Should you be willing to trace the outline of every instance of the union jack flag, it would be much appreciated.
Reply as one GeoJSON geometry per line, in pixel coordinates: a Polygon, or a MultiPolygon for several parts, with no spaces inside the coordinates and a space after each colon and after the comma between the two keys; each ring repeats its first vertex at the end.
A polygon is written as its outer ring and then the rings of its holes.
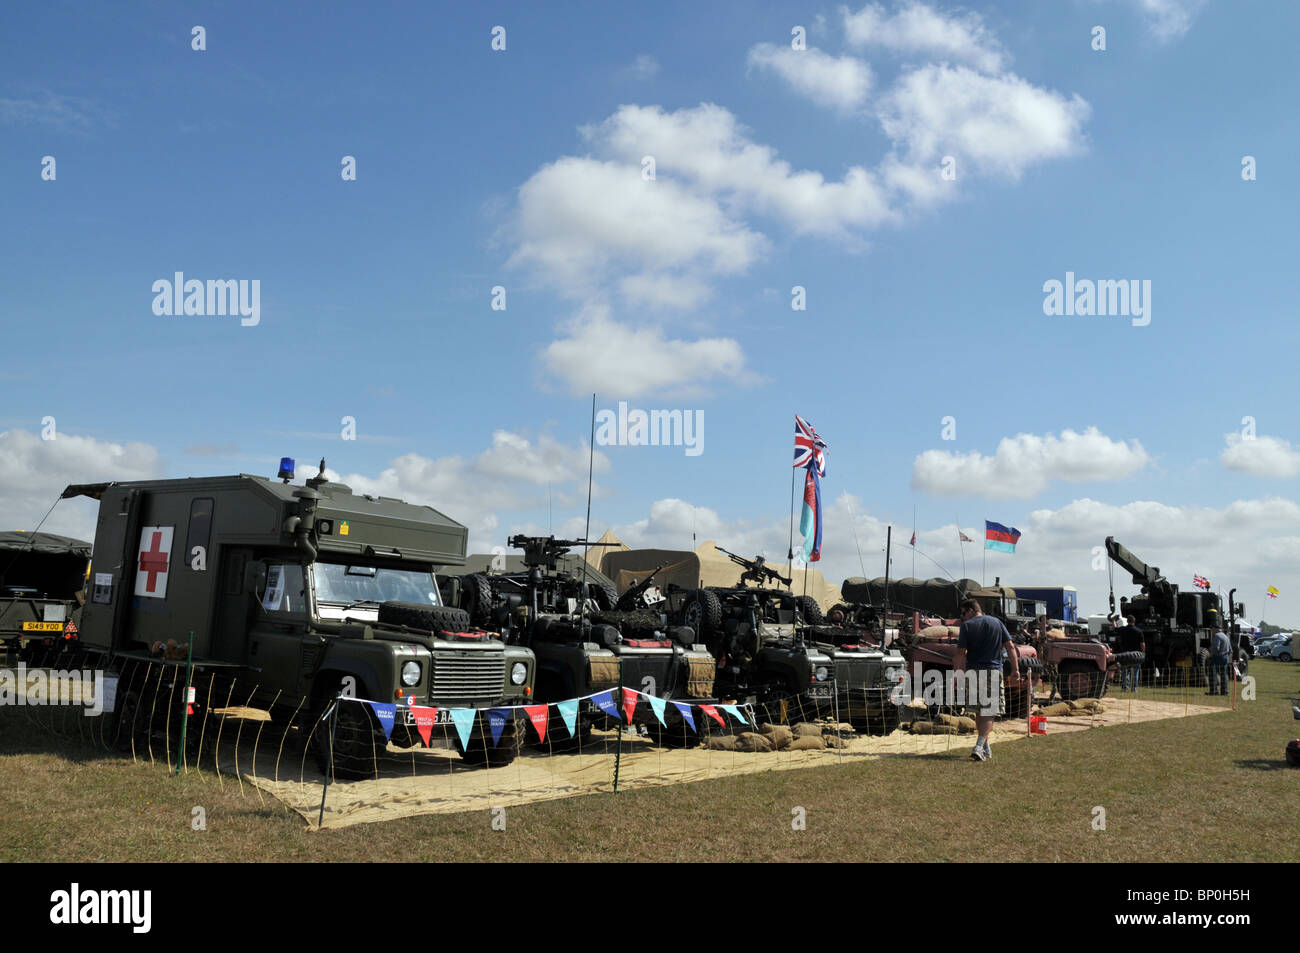
{"type": "Polygon", "coordinates": [[[1207,590],[1210,588],[1210,583],[1208,579],[1199,575],[1194,575],[1194,585],[1199,588],[1207,590]]]}
{"type": "Polygon", "coordinates": [[[827,446],[811,425],[801,417],[795,414],[795,442],[793,467],[807,467],[815,462],[818,476],[823,478],[826,472],[824,451],[827,446]]]}

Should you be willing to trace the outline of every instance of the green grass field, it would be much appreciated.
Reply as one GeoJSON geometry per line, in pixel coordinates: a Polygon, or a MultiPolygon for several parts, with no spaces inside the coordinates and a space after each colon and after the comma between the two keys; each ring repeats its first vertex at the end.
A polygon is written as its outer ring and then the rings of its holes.
{"type": "MultiPolygon", "coordinates": [[[[971,763],[964,743],[947,756],[894,756],[868,763],[759,774],[650,790],[590,796],[507,809],[505,831],[493,830],[490,812],[412,818],[311,833],[299,817],[247,785],[206,772],[173,778],[161,765],[151,766],[35,730],[17,709],[0,709],[0,861],[555,861],[574,860],[657,861],[906,860],[929,861],[1293,861],[1300,857],[1300,771],[1284,765],[1284,744],[1300,733],[1287,698],[1300,694],[1300,663],[1258,662],[1251,669],[1258,682],[1258,700],[1240,703],[1240,711],[1116,727],[1000,744],[991,763],[971,763]],[[206,810],[207,831],[190,829],[195,805],[206,810]],[[806,830],[792,830],[793,809],[806,811],[806,830]],[[1105,808],[1106,830],[1093,830],[1094,807],[1105,808]]],[[[1183,690],[1143,694],[1183,700],[1183,690]]],[[[1193,689],[1189,700],[1200,704],[1202,690],[1193,689]]]]}

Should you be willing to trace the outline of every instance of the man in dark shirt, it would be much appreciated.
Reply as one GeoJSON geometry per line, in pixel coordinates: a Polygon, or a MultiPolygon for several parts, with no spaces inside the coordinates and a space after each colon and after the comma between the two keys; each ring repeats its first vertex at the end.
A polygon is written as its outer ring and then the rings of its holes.
{"type": "MultiPolygon", "coordinates": [[[[1135,625],[1135,617],[1131,615],[1125,619],[1127,625],[1117,630],[1118,647],[1121,652],[1131,652],[1140,651],[1145,653],[1145,639],[1143,631],[1135,625]]],[[[1137,693],[1140,669],[1140,663],[1126,663],[1121,670],[1121,690],[1137,693]]]]}
{"type": "Polygon", "coordinates": [[[1002,653],[1004,646],[1018,672],[1019,660],[1018,649],[1001,620],[984,615],[977,600],[971,599],[964,600],[960,606],[962,622],[958,638],[958,650],[954,658],[954,670],[960,677],[968,668],[974,673],[981,704],[976,718],[978,738],[971,756],[972,760],[987,761],[992,757],[987,737],[998,711],[1001,693],[1002,653]]]}

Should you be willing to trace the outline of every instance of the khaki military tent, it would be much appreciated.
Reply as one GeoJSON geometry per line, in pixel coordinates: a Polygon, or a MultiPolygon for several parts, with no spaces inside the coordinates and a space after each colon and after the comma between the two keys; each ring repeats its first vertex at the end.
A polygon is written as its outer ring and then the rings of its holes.
{"type": "Polygon", "coordinates": [[[629,549],[611,530],[607,530],[596,542],[610,545],[600,546],[594,545],[589,548],[585,557],[591,566],[599,569],[605,556],[617,552],[625,551],[629,549]]]}
{"type": "MultiPolygon", "coordinates": [[[[738,585],[743,568],[715,548],[715,543],[710,540],[703,543],[693,551],[653,549],[608,551],[600,564],[602,570],[621,592],[634,585],[658,567],[664,566],[655,577],[655,584],[662,587],[672,583],[687,589],[711,586],[730,587],[738,585]]],[[[825,611],[842,600],[838,587],[828,583],[818,570],[807,570],[806,591],[825,611]]],[[[792,590],[796,595],[805,593],[805,572],[796,569],[792,575],[792,590]]],[[[786,576],[785,563],[768,562],[769,567],[786,576]]]]}

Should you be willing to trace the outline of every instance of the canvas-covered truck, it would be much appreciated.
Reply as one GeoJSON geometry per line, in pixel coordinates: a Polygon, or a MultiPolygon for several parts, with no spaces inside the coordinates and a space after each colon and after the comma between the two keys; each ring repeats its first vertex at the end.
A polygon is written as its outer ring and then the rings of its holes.
{"type": "MultiPolygon", "coordinates": [[[[507,645],[494,633],[472,629],[463,611],[442,606],[434,566],[464,562],[467,529],[431,507],[356,493],[321,474],[293,486],[293,463],[286,458],[276,481],[253,475],[73,485],[62,496],[87,496],[100,501],[93,560],[81,627],[82,645],[118,678],[115,714],[119,738],[129,716],[132,733],[142,730],[142,667],[165,688],[183,675],[189,651],[197,671],[235,687],[240,703],[272,711],[306,711],[300,732],[310,734],[318,759],[344,778],[370,775],[386,740],[374,708],[360,701],[338,702],[332,733],[320,730],[319,718],[340,694],[398,706],[391,738],[398,745],[416,745],[413,706],[437,709],[437,724],[470,764],[509,764],[518,749],[516,706],[530,702],[536,662],[528,648],[507,645]],[[450,726],[452,709],[477,709],[467,745],[450,726]],[[153,647],[170,639],[189,647],[160,660],[153,647]],[[506,725],[490,729],[488,709],[507,710],[506,725]]],[[[154,698],[171,699],[154,687],[154,698]]]]}
{"type": "Polygon", "coordinates": [[[79,621],[92,545],[82,540],[46,533],[0,532],[0,645],[29,664],[41,664],[52,651],[78,641],[79,621]]]}

